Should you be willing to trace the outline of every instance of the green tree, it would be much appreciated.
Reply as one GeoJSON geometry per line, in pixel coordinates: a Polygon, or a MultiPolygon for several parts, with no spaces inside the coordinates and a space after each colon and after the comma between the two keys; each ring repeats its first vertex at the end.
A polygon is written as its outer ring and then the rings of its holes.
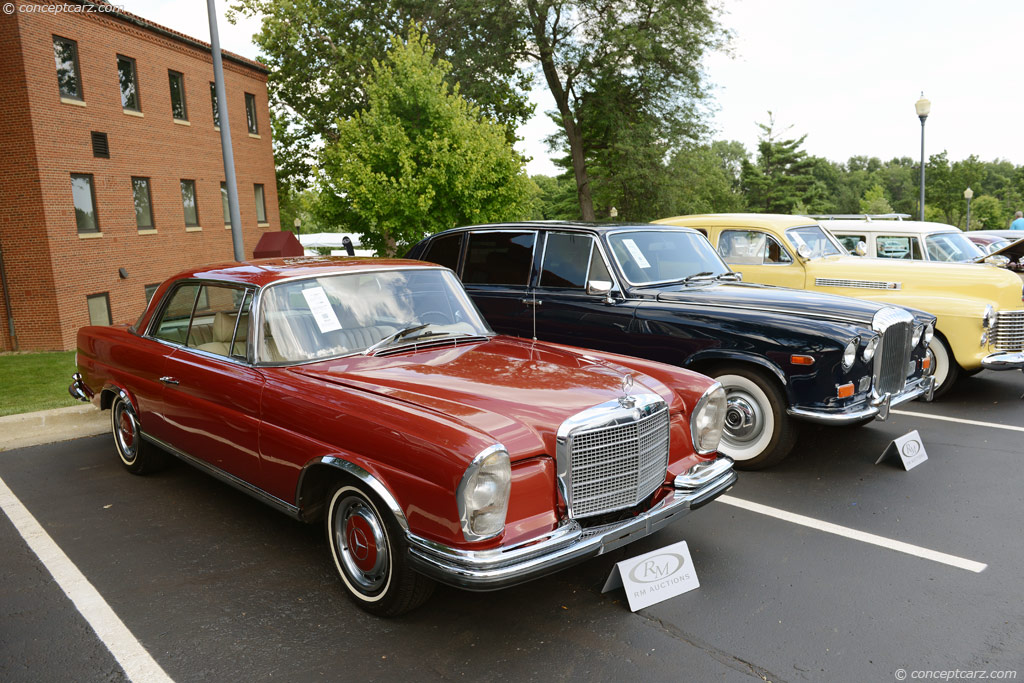
{"type": "Polygon", "coordinates": [[[972,200],[971,211],[971,226],[964,229],[1004,229],[1009,214],[1005,212],[1002,204],[996,197],[989,195],[982,195],[972,200]]]}
{"type": "Polygon", "coordinates": [[[881,185],[875,184],[865,192],[864,196],[860,201],[860,213],[871,214],[885,214],[894,212],[885,195],[885,191],[881,185]]]}
{"type": "Polygon", "coordinates": [[[745,209],[745,200],[738,187],[738,180],[733,174],[734,169],[744,158],[737,159],[736,152],[743,149],[741,143],[730,143],[726,145],[695,145],[683,148],[674,155],[668,166],[670,180],[666,187],[668,204],[660,215],[665,216],[698,213],[738,212],[745,209]]]}
{"type": "Polygon", "coordinates": [[[396,37],[382,62],[374,60],[365,82],[367,107],[337,124],[337,139],[326,146],[321,155],[324,189],[319,210],[324,223],[345,224],[361,235],[361,242],[383,255],[394,255],[425,235],[461,224],[523,218],[529,210],[530,184],[522,168],[523,159],[512,149],[500,124],[486,117],[460,94],[458,86],[450,87],[446,81],[450,66],[444,59],[434,60],[434,50],[419,27],[413,27],[404,41],[396,37]]]}
{"type": "Polygon", "coordinates": [[[769,112],[769,124],[757,124],[763,133],[759,141],[756,165],[744,160],[741,176],[741,182],[750,210],[768,213],[793,213],[798,202],[809,207],[817,197],[815,190],[820,190],[812,171],[816,162],[800,149],[807,135],[794,139],[780,139],[781,133],[776,131],[773,113],[769,112]]]}
{"type": "Polygon", "coordinates": [[[563,174],[555,177],[543,175],[531,176],[530,180],[534,183],[534,194],[531,201],[530,220],[579,220],[579,206],[577,202],[575,184],[570,174],[563,174]]]}

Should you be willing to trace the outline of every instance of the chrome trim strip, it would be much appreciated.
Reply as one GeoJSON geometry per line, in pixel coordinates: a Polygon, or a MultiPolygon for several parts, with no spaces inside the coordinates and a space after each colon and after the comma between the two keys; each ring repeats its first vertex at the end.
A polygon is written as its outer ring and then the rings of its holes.
{"type": "Polygon", "coordinates": [[[991,370],[996,370],[1000,371],[1005,370],[1020,369],[1024,369],[1024,352],[1018,352],[1005,351],[993,353],[982,359],[981,363],[983,368],[991,370]]]}
{"type": "Polygon", "coordinates": [[[819,277],[815,279],[815,286],[822,287],[851,288],[889,290],[902,290],[902,282],[871,281],[869,280],[859,280],[835,278],[823,278],[819,277]]]}
{"type": "Polygon", "coordinates": [[[311,466],[318,463],[338,468],[353,476],[372,490],[388,508],[401,528],[407,533],[409,532],[408,522],[400,505],[388,489],[374,476],[359,466],[345,459],[334,456],[325,456],[304,467],[299,479],[298,488],[300,492],[305,475],[311,466]]]}
{"type": "Polygon", "coordinates": [[[242,492],[247,494],[263,502],[297,520],[301,520],[301,512],[298,507],[280,499],[249,483],[202,460],[188,454],[163,441],[144,432],[140,432],[143,438],[187,463],[242,492]]]}
{"type": "Polygon", "coordinates": [[[651,534],[723,493],[735,483],[737,476],[730,468],[704,487],[691,491],[673,490],[649,510],[628,520],[593,528],[582,528],[573,520],[541,537],[512,547],[480,551],[469,551],[453,548],[410,534],[407,538],[409,545],[409,559],[417,571],[444,583],[465,589],[483,591],[500,589],[535,579],[587,559],[598,556],[651,534]]]}
{"type": "Polygon", "coordinates": [[[787,413],[791,416],[811,422],[828,425],[841,425],[853,423],[871,417],[876,417],[883,421],[888,417],[888,408],[918,398],[929,400],[934,391],[934,376],[930,375],[907,383],[904,391],[897,395],[886,394],[880,397],[873,398],[865,408],[848,412],[838,413],[791,407],[787,409],[787,413]]]}

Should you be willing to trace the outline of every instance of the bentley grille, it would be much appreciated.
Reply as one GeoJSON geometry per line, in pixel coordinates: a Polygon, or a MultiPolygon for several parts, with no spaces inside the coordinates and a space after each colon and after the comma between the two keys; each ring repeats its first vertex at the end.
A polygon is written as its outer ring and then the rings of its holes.
{"type": "Polygon", "coordinates": [[[1024,310],[1016,310],[999,312],[993,338],[993,346],[1000,351],[1024,351],[1024,310]]]}
{"type": "Polygon", "coordinates": [[[593,422],[602,426],[590,427],[585,423],[573,429],[567,440],[567,493],[573,517],[586,517],[632,507],[654,492],[665,480],[669,454],[669,410],[662,401],[640,409],[625,409],[616,405],[605,414],[616,413],[620,419],[609,425],[605,416],[595,412],[593,422]]]}
{"type": "Polygon", "coordinates": [[[873,329],[882,335],[880,347],[876,352],[875,375],[876,394],[882,395],[886,393],[897,394],[904,389],[907,377],[907,371],[911,357],[914,322],[912,316],[906,310],[887,308],[878,312],[873,322],[873,329]]]}

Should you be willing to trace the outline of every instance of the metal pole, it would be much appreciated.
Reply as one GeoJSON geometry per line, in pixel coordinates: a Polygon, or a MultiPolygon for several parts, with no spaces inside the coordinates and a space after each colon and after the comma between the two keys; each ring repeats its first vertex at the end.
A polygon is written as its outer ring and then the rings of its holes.
{"type": "Polygon", "coordinates": [[[971,231],[970,224],[970,212],[971,198],[967,198],[967,214],[965,231],[971,231]]]}
{"type": "Polygon", "coordinates": [[[241,230],[241,221],[228,113],[226,90],[224,82],[222,59],[215,6],[215,0],[207,0],[211,40],[211,44],[221,137],[223,159],[228,199],[234,257],[236,261],[245,261],[244,245],[241,230]]]}
{"type": "Polygon", "coordinates": [[[920,116],[921,126],[921,156],[920,179],[920,221],[925,221],[925,133],[924,135],[926,116],[920,116]]]}

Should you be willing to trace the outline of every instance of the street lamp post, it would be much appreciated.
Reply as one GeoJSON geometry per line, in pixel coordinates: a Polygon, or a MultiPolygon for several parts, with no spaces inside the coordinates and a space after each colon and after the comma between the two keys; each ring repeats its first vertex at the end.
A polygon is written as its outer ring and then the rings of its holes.
{"type": "Polygon", "coordinates": [[[964,191],[963,195],[966,200],[967,205],[966,224],[965,231],[969,231],[971,229],[970,224],[970,206],[973,195],[973,190],[969,187],[964,191]]]}
{"type": "Polygon", "coordinates": [[[925,139],[924,134],[925,122],[930,112],[930,101],[925,99],[922,91],[922,96],[915,104],[916,111],[921,123],[921,155],[920,178],[920,216],[919,220],[924,221],[925,213],[925,139]]]}

